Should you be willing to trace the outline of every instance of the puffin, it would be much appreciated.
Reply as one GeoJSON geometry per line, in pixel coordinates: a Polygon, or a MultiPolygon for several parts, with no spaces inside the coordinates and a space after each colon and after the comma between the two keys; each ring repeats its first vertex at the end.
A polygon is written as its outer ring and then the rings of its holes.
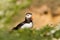
{"type": "Polygon", "coordinates": [[[17,25],[17,26],[12,29],[13,30],[15,30],[27,28],[32,28],[33,26],[32,15],[32,13],[26,13],[25,16],[25,20],[17,25]]]}

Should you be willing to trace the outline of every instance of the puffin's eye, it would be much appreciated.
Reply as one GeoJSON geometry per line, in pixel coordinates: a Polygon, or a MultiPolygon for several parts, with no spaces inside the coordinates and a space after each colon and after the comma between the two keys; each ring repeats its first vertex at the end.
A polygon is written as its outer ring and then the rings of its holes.
{"type": "Polygon", "coordinates": [[[29,16],[28,14],[27,16],[29,16]]]}

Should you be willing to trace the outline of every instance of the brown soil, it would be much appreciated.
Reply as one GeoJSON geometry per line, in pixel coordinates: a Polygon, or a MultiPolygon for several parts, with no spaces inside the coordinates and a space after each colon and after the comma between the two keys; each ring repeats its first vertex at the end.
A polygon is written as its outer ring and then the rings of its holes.
{"type": "MultiPolygon", "coordinates": [[[[39,7],[38,8],[33,6],[31,6],[27,12],[31,12],[33,15],[33,19],[34,27],[32,28],[38,28],[36,29],[40,28],[43,28],[45,25],[50,24],[55,25],[59,23],[60,21],[60,17],[59,13],[57,13],[58,15],[53,17],[51,11],[51,10],[47,5],[43,5],[39,7]]],[[[60,12],[59,10],[55,10],[58,12],[59,11],[60,12]]]]}

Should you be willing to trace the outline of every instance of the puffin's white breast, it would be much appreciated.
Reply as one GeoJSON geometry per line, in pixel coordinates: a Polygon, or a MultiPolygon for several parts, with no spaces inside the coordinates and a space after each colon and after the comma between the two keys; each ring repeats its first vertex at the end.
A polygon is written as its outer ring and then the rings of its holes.
{"type": "Polygon", "coordinates": [[[32,22],[28,23],[26,23],[22,26],[20,27],[23,28],[31,28],[32,26],[32,22]]]}

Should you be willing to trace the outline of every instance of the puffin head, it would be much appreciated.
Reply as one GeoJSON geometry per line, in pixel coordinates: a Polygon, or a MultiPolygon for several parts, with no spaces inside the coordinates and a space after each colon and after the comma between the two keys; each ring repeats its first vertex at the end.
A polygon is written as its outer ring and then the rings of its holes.
{"type": "Polygon", "coordinates": [[[27,19],[32,18],[32,13],[26,13],[26,16],[25,16],[27,19]]]}

